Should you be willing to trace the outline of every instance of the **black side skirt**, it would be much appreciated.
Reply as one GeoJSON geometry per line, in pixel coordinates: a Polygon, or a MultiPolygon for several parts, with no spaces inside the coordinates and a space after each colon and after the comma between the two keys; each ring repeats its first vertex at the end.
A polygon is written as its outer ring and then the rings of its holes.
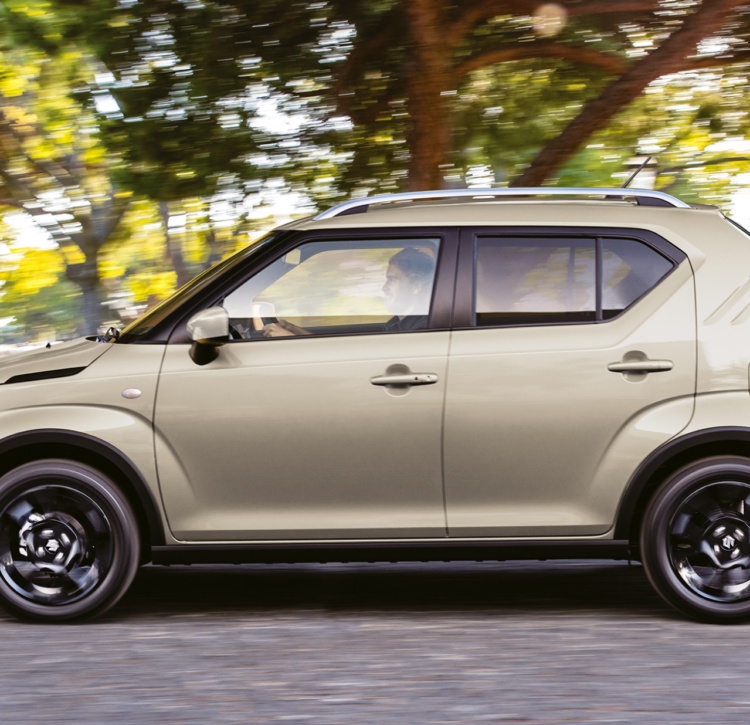
{"type": "Polygon", "coordinates": [[[151,551],[153,564],[178,564],[223,563],[227,564],[256,563],[400,562],[541,560],[550,559],[638,559],[638,554],[627,540],[574,540],[531,542],[507,541],[493,541],[483,542],[474,540],[445,542],[343,542],[228,544],[185,544],[169,546],[152,546],[151,551]]]}

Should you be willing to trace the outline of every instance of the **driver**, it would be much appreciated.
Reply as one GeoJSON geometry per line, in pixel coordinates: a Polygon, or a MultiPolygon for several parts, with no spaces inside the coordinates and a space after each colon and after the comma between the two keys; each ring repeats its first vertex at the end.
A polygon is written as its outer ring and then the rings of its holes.
{"type": "MultiPolygon", "coordinates": [[[[433,257],[424,252],[414,248],[405,248],[394,255],[389,261],[385,283],[382,288],[387,309],[395,315],[384,324],[384,331],[407,331],[425,328],[427,324],[430,298],[435,269],[435,261],[433,257]]],[[[312,332],[284,320],[279,320],[265,325],[262,331],[264,337],[272,337],[308,335],[312,332]]]]}
{"type": "Polygon", "coordinates": [[[406,248],[394,255],[390,260],[383,289],[386,308],[395,315],[385,323],[384,331],[398,331],[422,329],[426,327],[435,266],[435,260],[426,253],[414,248],[406,248]]]}

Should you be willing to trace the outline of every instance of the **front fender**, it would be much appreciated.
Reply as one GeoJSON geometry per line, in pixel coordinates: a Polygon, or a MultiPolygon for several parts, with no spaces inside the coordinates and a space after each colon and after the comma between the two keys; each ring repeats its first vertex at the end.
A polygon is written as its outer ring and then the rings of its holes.
{"type": "Polygon", "coordinates": [[[99,466],[132,494],[134,503],[142,509],[151,544],[164,539],[166,529],[161,507],[156,470],[153,437],[153,417],[159,369],[164,351],[162,346],[106,345],[98,343],[96,349],[106,349],[107,353],[100,356],[84,369],[64,377],[45,377],[27,373],[24,366],[0,388],[0,472],[27,460],[54,457],[70,457],[99,466]]]}
{"type": "Polygon", "coordinates": [[[125,454],[107,442],[90,435],[69,430],[53,429],[38,429],[25,431],[0,439],[0,475],[14,467],[30,460],[52,457],[65,457],[93,464],[120,484],[136,507],[141,525],[146,527],[148,548],[165,544],[164,526],[154,489],[144,477],[135,463],[125,454]]]}

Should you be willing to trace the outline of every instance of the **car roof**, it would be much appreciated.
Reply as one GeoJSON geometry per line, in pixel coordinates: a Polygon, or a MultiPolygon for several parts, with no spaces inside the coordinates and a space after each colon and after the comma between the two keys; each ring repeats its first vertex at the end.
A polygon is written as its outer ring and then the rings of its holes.
{"type": "Polygon", "coordinates": [[[340,229],[353,228],[495,226],[553,226],[563,224],[568,226],[665,228],[688,237],[697,219],[720,219],[723,215],[716,207],[666,206],[644,206],[628,200],[532,199],[514,199],[453,199],[387,203],[361,207],[357,212],[323,217],[308,217],[285,225],[284,229],[307,230],[340,229]]]}

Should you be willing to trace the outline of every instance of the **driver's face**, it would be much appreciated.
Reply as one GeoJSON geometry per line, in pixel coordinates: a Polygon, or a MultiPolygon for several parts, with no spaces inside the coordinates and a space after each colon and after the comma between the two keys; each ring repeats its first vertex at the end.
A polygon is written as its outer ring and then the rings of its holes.
{"type": "Polygon", "coordinates": [[[412,308],[415,303],[419,291],[419,287],[413,279],[409,278],[399,266],[392,263],[390,263],[388,267],[385,284],[382,289],[384,293],[386,307],[391,313],[403,315],[408,313],[412,308]]]}

